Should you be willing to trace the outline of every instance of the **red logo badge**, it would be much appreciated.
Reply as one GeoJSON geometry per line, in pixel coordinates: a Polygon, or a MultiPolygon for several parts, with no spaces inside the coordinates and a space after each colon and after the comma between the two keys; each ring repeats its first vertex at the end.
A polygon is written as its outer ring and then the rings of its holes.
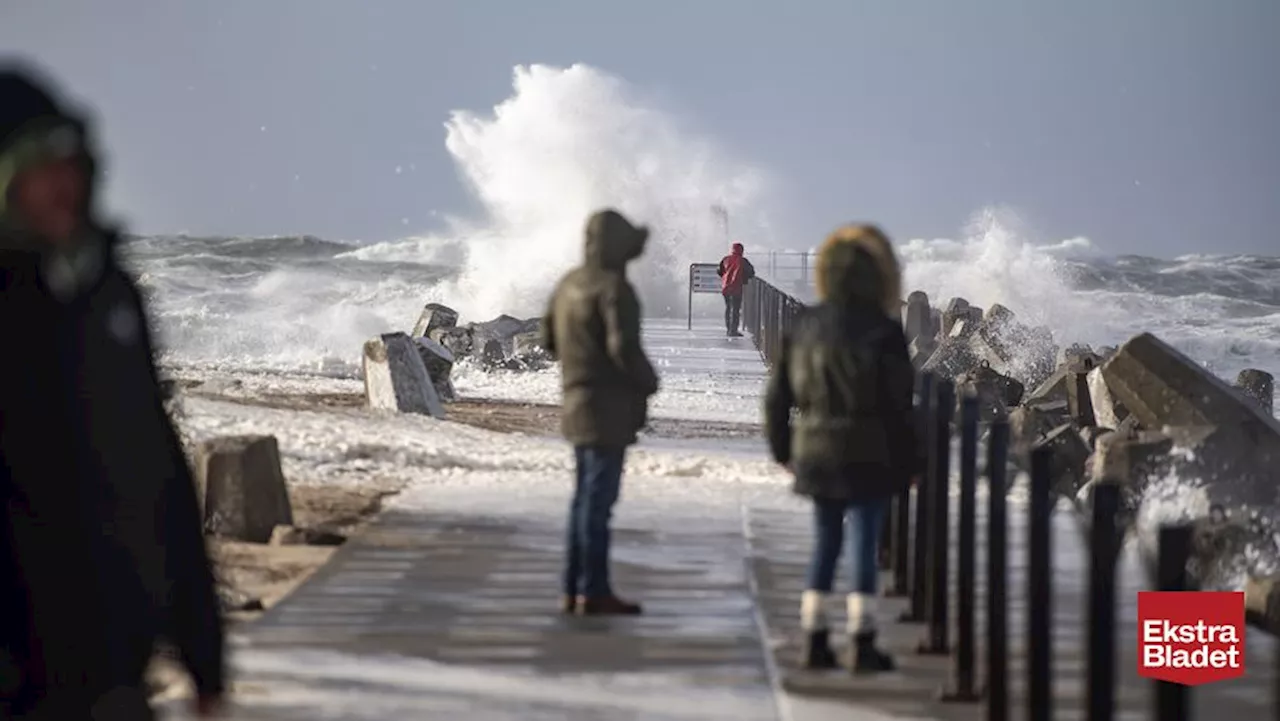
{"type": "Polygon", "coordinates": [[[1245,612],[1243,592],[1138,592],[1138,674],[1143,677],[1191,686],[1241,677],[1245,668],[1245,612]]]}

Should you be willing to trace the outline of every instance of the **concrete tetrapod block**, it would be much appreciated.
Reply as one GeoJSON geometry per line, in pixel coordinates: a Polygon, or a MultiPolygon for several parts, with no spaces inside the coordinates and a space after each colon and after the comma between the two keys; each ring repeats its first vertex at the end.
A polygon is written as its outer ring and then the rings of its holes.
{"type": "Polygon", "coordinates": [[[1097,424],[1091,401],[1090,391],[1086,373],[1072,372],[1066,378],[1068,409],[1073,421],[1081,428],[1096,426],[1097,424]]]}
{"type": "Polygon", "coordinates": [[[1060,349],[1057,359],[1059,366],[1067,366],[1072,370],[1078,372],[1088,372],[1101,365],[1105,359],[1086,344],[1074,344],[1060,349]]]}
{"type": "Polygon", "coordinates": [[[439,419],[445,419],[445,410],[420,354],[418,344],[405,333],[390,333],[366,342],[363,349],[364,381],[368,406],[373,409],[429,415],[439,419]]]}
{"type": "MultiPolygon", "coordinates": [[[[1257,558],[1273,559],[1277,557],[1276,539],[1269,528],[1250,519],[1222,517],[1212,514],[1195,522],[1192,551],[1187,570],[1196,585],[1204,590],[1245,590],[1249,578],[1257,572],[1257,558]]],[[[1148,562],[1154,568],[1157,554],[1152,554],[1148,562]]]]}
{"type": "Polygon", "coordinates": [[[523,320],[504,314],[492,320],[481,323],[474,323],[470,326],[472,331],[475,347],[483,350],[491,339],[499,342],[503,358],[509,357],[512,352],[513,339],[516,335],[527,332],[538,331],[540,323],[539,319],[527,319],[523,320]]]}
{"type": "Polygon", "coordinates": [[[966,299],[958,297],[950,299],[942,312],[942,326],[941,331],[943,336],[949,336],[957,323],[970,317],[969,309],[970,305],[966,299]]]}
{"type": "Polygon", "coordinates": [[[928,297],[923,291],[914,291],[909,295],[905,304],[904,323],[904,332],[909,343],[919,338],[931,339],[936,336],[936,331],[933,327],[931,310],[928,297]]]}
{"type": "MultiPolygon", "coordinates": [[[[1232,517],[1224,513],[1221,508],[1211,505],[1207,515],[1189,520],[1193,530],[1191,553],[1187,566],[1187,572],[1193,588],[1209,591],[1247,591],[1249,579],[1267,577],[1274,568],[1272,564],[1280,553],[1274,534],[1266,523],[1254,518],[1232,517]]],[[[1158,559],[1158,527],[1162,512],[1151,515],[1142,509],[1134,535],[1140,560],[1150,579],[1154,583],[1158,559]]]]}
{"type": "Polygon", "coordinates": [[[1029,471],[1029,455],[1034,446],[1044,440],[1052,430],[1066,423],[1069,419],[1065,401],[1045,403],[1026,404],[1012,410],[1009,415],[1010,440],[1009,457],[1013,465],[1020,470],[1029,471]]]}
{"type": "Polygon", "coordinates": [[[1108,388],[1145,429],[1162,430],[1172,436],[1178,449],[1188,451],[1175,468],[1180,477],[1204,487],[1208,500],[1229,510],[1244,505],[1249,513],[1277,518],[1280,511],[1280,423],[1252,401],[1202,367],[1148,333],[1129,340],[1100,370],[1108,388]]]}
{"type": "Polygon", "coordinates": [[[1099,483],[1115,482],[1121,490],[1121,505],[1117,526],[1125,530],[1131,525],[1144,498],[1144,493],[1152,482],[1168,477],[1173,464],[1173,438],[1160,432],[1142,432],[1132,436],[1121,432],[1103,431],[1095,440],[1092,454],[1086,462],[1086,483],[1077,496],[1077,504],[1085,519],[1090,518],[1092,491],[1099,483]]]}
{"type": "Polygon", "coordinates": [[[917,337],[909,343],[909,355],[914,366],[918,371],[925,365],[935,352],[938,346],[938,341],[933,337],[917,337]]]}
{"type": "Polygon", "coordinates": [[[418,351],[437,394],[443,402],[453,401],[455,397],[454,389],[451,380],[451,371],[455,361],[454,354],[446,347],[428,337],[421,337],[413,339],[418,347],[418,351]]]}
{"type": "Polygon", "coordinates": [[[1250,577],[1245,586],[1245,600],[1246,614],[1249,622],[1257,625],[1274,634],[1280,634],[1280,575],[1270,575],[1262,577],[1250,577]]]}
{"type": "Polygon", "coordinates": [[[197,495],[201,502],[205,530],[215,535],[255,543],[267,543],[277,525],[291,525],[293,521],[291,505],[285,480],[281,468],[278,444],[274,436],[255,435],[222,437],[206,440],[197,445],[195,456],[197,495]]]}
{"type": "Polygon", "coordinates": [[[1096,479],[1108,478],[1122,484],[1126,487],[1141,490],[1148,482],[1169,472],[1172,459],[1173,438],[1163,433],[1148,431],[1139,433],[1136,437],[1128,437],[1119,433],[1112,433],[1099,437],[1089,464],[1089,474],[1096,479]]]}
{"type": "Polygon", "coordinates": [[[1238,375],[1235,387],[1244,392],[1246,396],[1258,403],[1265,413],[1274,416],[1274,377],[1268,372],[1256,369],[1244,369],[1238,375]]]}
{"type": "Polygon", "coordinates": [[[980,421],[984,423],[1007,417],[1008,408],[1017,406],[1020,402],[1025,389],[1017,380],[999,373],[983,362],[975,368],[961,375],[957,380],[958,387],[964,392],[975,395],[979,398],[980,421]]]}
{"type": "Polygon", "coordinates": [[[1065,365],[1060,365],[1054,373],[1027,396],[1026,400],[1027,404],[1051,402],[1067,402],[1067,379],[1070,369],[1065,365]]]}
{"type": "Polygon", "coordinates": [[[1101,368],[1102,376],[1113,395],[1126,406],[1144,427],[1158,429],[1164,426],[1227,426],[1239,428],[1248,425],[1280,435],[1280,424],[1255,404],[1245,402],[1237,391],[1203,367],[1147,332],[1129,339],[1101,368]]]}
{"type": "Polygon", "coordinates": [[[1082,385],[1083,367],[1079,363],[1066,362],[1059,365],[1056,370],[1027,397],[1027,403],[1067,402],[1072,410],[1073,416],[1077,416],[1077,422],[1083,425],[1094,425],[1096,420],[1091,397],[1084,400],[1084,405],[1089,409],[1089,414],[1083,414],[1081,390],[1088,394],[1087,385],[1082,385]]]}
{"type": "Polygon", "coordinates": [[[427,303],[421,313],[412,333],[413,338],[429,337],[432,331],[443,329],[450,329],[455,327],[459,318],[458,312],[444,305],[436,303],[427,303]]]}
{"type": "Polygon", "coordinates": [[[1050,462],[1051,486],[1056,493],[1069,499],[1075,499],[1085,483],[1087,462],[1092,452],[1087,442],[1073,424],[1067,423],[1053,429],[1035,446],[1049,448],[1051,452],[1050,462]]]}
{"type": "Polygon", "coordinates": [[[977,366],[979,360],[968,341],[969,336],[961,334],[968,323],[962,322],[951,329],[953,334],[945,337],[939,342],[930,356],[921,367],[921,371],[934,373],[941,377],[953,380],[977,366]]]}
{"type": "Polygon", "coordinates": [[[470,355],[473,349],[473,336],[470,328],[462,327],[437,328],[428,333],[427,337],[448,349],[456,362],[470,355]]]}
{"type": "Polygon", "coordinates": [[[510,370],[538,370],[546,367],[551,364],[550,354],[542,347],[542,335],[540,331],[526,331],[517,334],[512,338],[511,355],[504,365],[510,370]]]}
{"type": "Polygon", "coordinates": [[[527,331],[515,335],[512,339],[512,356],[531,359],[543,356],[547,353],[542,346],[541,333],[537,331],[527,331]]]}
{"type": "Polygon", "coordinates": [[[1129,417],[1129,413],[1122,403],[1118,402],[1108,387],[1100,367],[1088,371],[1087,379],[1090,403],[1097,425],[1106,428],[1119,429],[1122,422],[1129,417]]]}

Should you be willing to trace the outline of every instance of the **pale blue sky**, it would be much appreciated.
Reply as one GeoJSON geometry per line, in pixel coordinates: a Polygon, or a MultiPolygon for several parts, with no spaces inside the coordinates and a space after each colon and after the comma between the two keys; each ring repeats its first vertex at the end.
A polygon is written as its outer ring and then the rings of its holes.
{"type": "Polygon", "coordinates": [[[652,0],[645,2],[482,0],[1,0],[0,49],[43,61],[77,96],[98,106],[112,154],[113,198],[137,230],[256,234],[303,233],[347,239],[382,240],[429,227],[428,210],[473,211],[444,146],[443,123],[454,108],[486,112],[510,94],[512,66],[531,63],[595,65],[667,100],[697,131],[714,136],[735,156],[761,165],[782,182],[771,204],[780,227],[806,244],[845,218],[875,218],[899,237],[954,237],[972,212],[987,204],[1011,204],[1044,240],[1084,235],[1109,252],[1165,256],[1190,252],[1275,252],[1280,242],[1280,2],[1269,0],[1041,0],[858,1],[652,0]],[[417,168],[396,176],[395,165],[417,168]]]}

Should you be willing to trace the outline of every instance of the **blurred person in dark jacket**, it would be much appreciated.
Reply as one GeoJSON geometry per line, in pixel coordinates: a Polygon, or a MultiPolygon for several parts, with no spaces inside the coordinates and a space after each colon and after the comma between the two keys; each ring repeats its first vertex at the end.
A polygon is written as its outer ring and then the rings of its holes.
{"type": "Polygon", "coordinates": [[[642,254],[650,231],[636,226],[615,210],[603,210],[591,216],[586,225],[584,263],[567,273],[555,287],[542,323],[543,346],[560,364],[563,396],[561,418],[563,436],[575,447],[576,477],[567,526],[566,559],[563,581],[562,611],[584,615],[639,615],[642,611],[640,604],[618,598],[611,583],[609,564],[612,510],[619,497],[626,449],[637,441],[637,431],[646,425],[648,399],[658,391],[658,377],[641,344],[641,304],[626,276],[626,265],[642,254]]]}
{"type": "Polygon", "coordinates": [[[854,588],[847,596],[849,656],[845,665],[855,673],[893,670],[893,659],[876,646],[877,546],[889,499],[907,487],[920,469],[913,404],[914,374],[899,316],[901,279],[898,264],[887,237],[873,225],[849,225],[836,230],[823,244],[816,262],[816,282],[819,304],[803,312],[775,364],[766,390],[765,415],[766,432],[774,459],[794,473],[794,492],[812,499],[815,541],[806,587],[801,600],[801,623],[806,634],[802,662],[808,668],[832,668],[839,664],[830,644],[825,603],[831,593],[842,545],[846,544],[854,588]]]}
{"type": "Polygon", "coordinates": [[[0,67],[0,334],[7,348],[0,356],[0,659],[0,718],[133,721],[152,718],[143,676],[161,637],[176,647],[196,686],[198,715],[215,715],[224,691],[224,634],[195,493],[185,456],[163,406],[145,310],[138,289],[117,262],[117,233],[99,223],[93,210],[99,175],[84,119],[54,98],[49,87],[28,69],[10,63],[0,67]]]}

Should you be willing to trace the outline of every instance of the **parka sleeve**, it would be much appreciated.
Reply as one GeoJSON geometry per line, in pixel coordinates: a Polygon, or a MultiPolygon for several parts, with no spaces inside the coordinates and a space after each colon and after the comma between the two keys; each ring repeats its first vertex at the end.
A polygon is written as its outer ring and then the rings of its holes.
{"type": "MultiPolygon", "coordinates": [[[[176,647],[200,695],[219,695],[225,691],[226,677],[224,622],[221,615],[211,562],[204,538],[202,520],[194,483],[184,450],[165,409],[156,366],[151,362],[152,399],[164,419],[160,449],[169,456],[172,471],[163,490],[163,540],[165,555],[165,571],[171,591],[169,602],[169,623],[164,634],[176,647]]],[[[143,331],[149,357],[153,347],[149,332],[143,331]]],[[[145,307],[135,288],[135,300],[141,313],[145,313],[145,307]]]]}
{"type": "Polygon", "coordinates": [[[540,340],[542,347],[554,361],[558,358],[555,335],[555,327],[556,323],[554,315],[556,296],[559,291],[558,285],[548,301],[543,315],[540,322],[540,340]]]}
{"type": "Polygon", "coordinates": [[[191,476],[175,435],[170,427],[170,444],[179,456],[176,460],[178,471],[171,476],[167,489],[166,546],[167,571],[172,585],[171,624],[168,635],[177,648],[198,692],[203,695],[216,695],[225,691],[224,629],[215,588],[211,565],[205,545],[198,505],[191,476]]]}
{"type": "Polygon", "coordinates": [[[602,294],[600,311],[603,318],[606,332],[606,346],[609,357],[617,367],[621,369],[645,395],[653,395],[658,391],[659,383],[656,372],[641,346],[641,311],[639,300],[630,284],[624,280],[610,286],[607,292],[602,294]]]}
{"type": "Polygon", "coordinates": [[[881,397],[880,402],[885,414],[884,421],[891,445],[895,464],[903,477],[910,477],[922,472],[921,448],[914,404],[915,370],[911,360],[904,332],[899,324],[893,323],[893,329],[887,335],[880,358],[881,397]]]}

